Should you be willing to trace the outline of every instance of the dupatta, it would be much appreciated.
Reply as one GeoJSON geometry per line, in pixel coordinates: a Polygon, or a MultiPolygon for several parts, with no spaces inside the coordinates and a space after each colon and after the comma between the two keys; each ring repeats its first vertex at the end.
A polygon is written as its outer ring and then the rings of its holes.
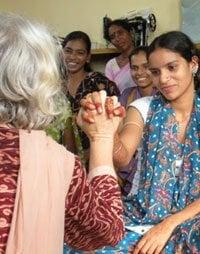
{"type": "Polygon", "coordinates": [[[155,224],[159,222],[165,217],[182,209],[200,197],[200,97],[198,92],[195,96],[193,109],[186,132],[184,144],[180,144],[177,139],[178,129],[178,124],[175,118],[175,114],[168,101],[163,98],[161,94],[157,94],[151,102],[144,133],[142,157],[141,173],[139,189],[137,198],[140,208],[140,218],[142,223],[147,224],[155,224]],[[177,171],[177,161],[179,166],[177,171]]]}
{"type": "Polygon", "coordinates": [[[51,254],[62,253],[63,246],[64,232],[65,204],[66,197],[71,181],[75,162],[74,155],[68,152],[65,148],[58,144],[46,135],[44,131],[33,131],[29,132],[24,130],[20,130],[20,167],[18,176],[17,189],[14,210],[6,250],[6,254],[51,254]]]}

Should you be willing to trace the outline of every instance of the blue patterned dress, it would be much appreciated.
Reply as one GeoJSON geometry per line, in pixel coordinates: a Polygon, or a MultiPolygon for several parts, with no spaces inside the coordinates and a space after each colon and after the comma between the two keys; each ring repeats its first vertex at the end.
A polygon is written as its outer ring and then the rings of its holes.
{"type": "MultiPolygon", "coordinates": [[[[198,93],[195,98],[193,110],[190,121],[188,125],[184,144],[180,144],[177,139],[178,129],[178,125],[175,119],[175,115],[169,103],[159,94],[152,99],[150,106],[144,133],[143,144],[141,173],[138,194],[133,197],[125,199],[125,219],[127,227],[139,225],[154,225],[160,222],[166,217],[181,210],[194,201],[200,198],[200,97],[198,93]],[[178,168],[176,163],[181,161],[181,163],[178,168]]],[[[175,253],[176,247],[181,246],[184,253],[200,253],[200,215],[178,226],[169,240],[166,245],[163,253],[170,254],[175,253]]],[[[130,253],[134,246],[141,237],[140,234],[127,230],[124,239],[114,248],[105,247],[105,248],[97,251],[94,253],[130,253]]]]}
{"type": "MultiPolygon", "coordinates": [[[[151,100],[145,127],[142,148],[142,157],[140,181],[138,193],[130,198],[129,196],[125,201],[125,221],[127,227],[139,225],[156,225],[168,216],[181,210],[196,200],[200,198],[200,95],[196,94],[194,101],[194,105],[190,120],[186,132],[186,136],[184,144],[179,143],[177,137],[179,129],[178,124],[175,119],[175,114],[169,103],[159,93],[151,100]]],[[[181,224],[175,230],[168,241],[162,253],[167,254],[174,254],[178,246],[182,248],[182,253],[200,253],[200,214],[196,217],[181,224]]],[[[95,251],[96,254],[104,253],[109,254],[119,253],[123,254],[130,253],[134,246],[141,238],[141,234],[131,231],[127,229],[124,239],[118,245],[113,248],[108,246],[100,250],[95,251]]],[[[77,252],[68,252],[72,254],[77,252]]]]}

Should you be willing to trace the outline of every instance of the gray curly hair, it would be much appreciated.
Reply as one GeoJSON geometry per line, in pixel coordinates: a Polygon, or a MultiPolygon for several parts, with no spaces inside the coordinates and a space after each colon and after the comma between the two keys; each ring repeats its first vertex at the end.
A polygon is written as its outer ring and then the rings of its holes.
{"type": "Polygon", "coordinates": [[[60,67],[62,56],[62,48],[56,39],[52,36],[47,27],[14,14],[8,14],[2,13],[0,16],[0,123],[7,124],[11,124],[17,128],[40,129],[45,127],[52,121],[54,117],[60,113],[65,105],[65,100],[62,88],[60,74],[60,67]]]}

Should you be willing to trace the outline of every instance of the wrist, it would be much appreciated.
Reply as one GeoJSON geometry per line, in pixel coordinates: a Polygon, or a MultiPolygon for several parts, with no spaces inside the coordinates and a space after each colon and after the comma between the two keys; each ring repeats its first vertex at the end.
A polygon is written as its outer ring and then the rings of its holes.
{"type": "Polygon", "coordinates": [[[89,140],[90,138],[90,142],[93,142],[103,140],[106,142],[108,140],[109,142],[113,142],[113,140],[114,134],[101,133],[98,133],[90,135],[89,140]]]}
{"type": "Polygon", "coordinates": [[[113,161],[112,157],[113,149],[113,138],[103,137],[95,137],[90,143],[90,168],[93,168],[102,165],[106,165],[114,167],[113,166],[113,161]]]}
{"type": "Polygon", "coordinates": [[[108,150],[109,152],[111,149],[113,153],[113,146],[114,140],[113,142],[113,137],[109,136],[96,136],[91,138],[90,139],[90,147],[95,147],[97,150],[97,148],[103,150],[104,148],[104,151],[108,150]]]}
{"type": "Polygon", "coordinates": [[[169,226],[172,227],[173,231],[180,223],[181,225],[181,221],[179,221],[178,217],[175,215],[177,214],[174,214],[170,216],[165,219],[164,221],[166,221],[169,226]]]}
{"type": "Polygon", "coordinates": [[[116,180],[117,178],[117,176],[113,166],[111,165],[107,166],[109,165],[100,165],[100,166],[93,168],[89,170],[88,179],[90,182],[94,177],[102,175],[108,175],[113,176],[116,180]]]}

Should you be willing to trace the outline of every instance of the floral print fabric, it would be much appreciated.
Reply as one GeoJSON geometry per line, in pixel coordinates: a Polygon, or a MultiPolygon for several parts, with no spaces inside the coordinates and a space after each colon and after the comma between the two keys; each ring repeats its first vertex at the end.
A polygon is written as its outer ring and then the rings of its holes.
{"type": "Polygon", "coordinates": [[[67,93],[67,97],[70,102],[71,106],[71,110],[72,112],[71,117],[68,121],[66,125],[66,128],[73,128],[73,130],[75,138],[77,152],[78,154],[81,158],[84,163],[88,160],[84,158],[84,150],[87,150],[90,146],[88,137],[87,136],[80,128],[78,128],[74,120],[76,115],[79,111],[80,107],[80,103],[81,99],[89,93],[96,91],[106,90],[108,96],[119,96],[120,92],[115,83],[109,80],[109,79],[99,72],[91,72],[89,73],[88,73],[84,80],[82,80],[76,92],[76,93],[75,97],[72,97],[68,91],[67,93]]]}
{"type": "MultiPolygon", "coordinates": [[[[195,97],[193,110],[186,132],[184,144],[179,143],[177,138],[179,127],[175,118],[175,114],[169,103],[158,93],[151,102],[144,133],[142,155],[142,160],[140,180],[138,193],[133,197],[126,198],[125,203],[125,214],[126,226],[147,225],[154,225],[160,222],[166,217],[181,210],[194,201],[200,198],[200,96],[198,93],[195,97]],[[177,169],[177,160],[182,162],[177,169]]],[[[183,223],[177,227],[173,234],[167,243],[162,253],[169,254],[174,254],[179,246],[182,250],[182,253],[200,253],[200,237],[199,233],[200,223],[200,217],[198,214],[196,217],[183,223]]],[[[94,253],[130,253],[134,246],[141,237],[138,233],[127,230],[125,237],[115,248],[106,247],[94,253]]]]}

